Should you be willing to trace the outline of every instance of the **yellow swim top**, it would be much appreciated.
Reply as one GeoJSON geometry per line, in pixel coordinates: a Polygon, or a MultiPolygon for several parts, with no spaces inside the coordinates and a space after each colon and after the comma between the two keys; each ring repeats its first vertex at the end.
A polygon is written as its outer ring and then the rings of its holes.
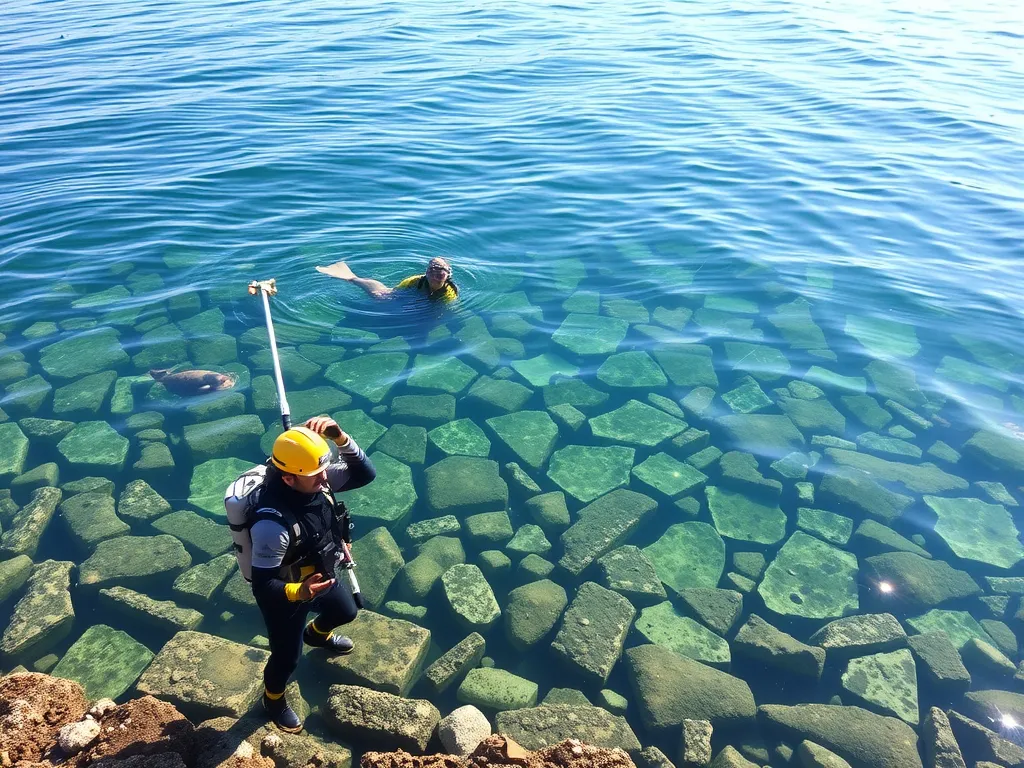
{"type": "Polygon", "coordinates": [[[446,281],[443,287],[435,291],[431,291],[427,277],[421,274],[408,277],[404,279],[396,286],[396,290],[401,289],[413,289],[425,295],[432,300],[438,300],[447,303],[451,302],[458,298],[458,287],[450,280],[446,281]]]}

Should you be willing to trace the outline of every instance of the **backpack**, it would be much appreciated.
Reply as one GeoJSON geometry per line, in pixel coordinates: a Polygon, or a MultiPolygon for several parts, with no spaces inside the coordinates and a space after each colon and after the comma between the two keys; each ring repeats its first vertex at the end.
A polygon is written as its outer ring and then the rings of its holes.
{"type": "MultiPolygon", "coordinates": [[[[253,523],[252,514],[258,509],[266,479],[268,464],[257,465],[243,473],[226,488],[224,503],[232,539],[234,553],[243,577],[247,582],[251,582],[252,572],[252,542],[250,529],[253,523]]],[[[290,531],[293,541],[298,541],[301,537],[301,528],[296,520],[289,516],[285,516],[285,525],[290,531]]]]}

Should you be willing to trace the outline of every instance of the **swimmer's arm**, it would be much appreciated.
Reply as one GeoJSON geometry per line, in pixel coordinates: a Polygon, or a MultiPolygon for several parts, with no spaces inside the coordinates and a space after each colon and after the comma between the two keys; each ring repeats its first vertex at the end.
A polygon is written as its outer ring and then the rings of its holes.
{"type": "Polygon", "coordinates": [[[391,290],[398,290],[403,289],[416,288],[419,282],[423,277],[423,275],[414,275],[404,279],[391,290]]]}

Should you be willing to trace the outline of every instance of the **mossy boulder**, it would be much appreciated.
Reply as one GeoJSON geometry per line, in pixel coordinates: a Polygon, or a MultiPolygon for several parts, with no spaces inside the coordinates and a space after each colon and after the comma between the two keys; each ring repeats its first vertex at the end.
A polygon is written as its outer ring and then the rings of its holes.
{"type": "Polygon", "coordinates": [[[527,749],[536,750],[555,745],[567,739],[578,739],[591,746],[612,749],[618,748],[633,754],[639,751],[640,743],[625,718],[613,714],[602,708],[585,703],[563,704],[551,704],[546,701],[542,706],[498,712],[495,722],[496,731],[527,749]]]}
{"type": "Polygon", "coordinates": [[[553,629],[568,604],[568,598],[563,587],[547,579],[543,579],[518,587],[510,592],[504,613],[505,634],[513,648],[520,652],[525,651],[543,640],[553,629]]]}
{"type": "Polygon", "coordinates": [[[570,495],[584,503],[588,503],[608,492],[628,484],[635,453],[635,449],[624,446],[587,446],[571,445],[560,449],[552,455],[547,473],[549,478],[570,495]]]}
{"type": "Polygon", "coordinates": [[[426,429],[421,426],[411,426],[400,424],[395,424],[376,442],[375,446],[377,451],[385,453],[406,464],[423,464],[425,460],[428,437],[426,429]]]}
{"type": "Polygon", "coordinates": [[[26,417],[19,420],[18,425],[29,440],[37,442],[48,447],[54,446],[74,428],[74,422],[69,421],[26,417]]]}
{"type": "Polygon", "coordinates": [[[89,421],[79,423],[71,432],[60,441],[57,447],[66,462],[79,471],[92,471],[110,474],[118,472],[123,469],[129,449],[129,441],[119,433],[105,421],[89,421]]]}
{"type": "Polygon", "coordinates": [[[657,388],[667,385],[668,381],[665,374],[655,361],[644,351],[637,350],[614,354],[607,358],[598,369],[597,378],[609,387],[620,388],[657,388]]]}
{"type": "Polygon", "coordinates": [[[89,331],[44,347],[40,351],[40,367],[51,377],[63,380],[77,379],[87,375],[108,369],[117,370],[129,362],[128,356],[121,347],[118,332],[112,328],[103,328],[93,331],[89,331]]]}
{"type": "Polygon", "coordinates": [[[18,372],[15,379],[5,388],[3,398],[0,398],[0,405],[14,418],[22,418],[31,417],[38,413],[50,397],[53,390],[52,385],[38,374],[28,377],[23,376],[26,372],[18,372]]]}
{"type": "Polygon", "coordinates": [[[869,708],[878,710],[885,714],[894,715],[914,726],[919,725],[917,674],[912,654],[907,648],[890,652],[858,657],[850,660],[842,676],[842,687],[859,701],[864,702],[869,708]]]}
{"type": "Polygon", "coordinates": [[[424,543],[415,557],[407,562],[397,577],[398,594],[413,604],[421,603],[446,570],[454,565],[464,563],[466,559],[465,551],[459,539],[454,537],[437,536],[424,543]]]}
{"type": "Polygon", "coordinates": [[[171,512],[171,505],[147,483],[143,480],[133,480],[126,485],[118,500],[117,509],[118,516],[124,518],[131,524],[142,524],[147,523],[171,512]]]}
{"type": "Polygon", "coordinates": [[[542,391],[545,407],[550,408],[560,405],[569,405],[584,413],[592,413],[603,406],[609,398],[608,393],[602,391],[579,379],[571,378],[559,380],[545,387],[542,391]]]}
{"type": "Polygon", "coordinates": [[[66,652],[51,673],[55,677],[73,680],[81,684],[89,700],[105,698],[116,699],[128,690],[154,658],[154,654],[145,646],[126,633],[102,624],[97,624],[89,627],[66,652]]]}
{"type": "Polygon", "coordinates": [[[117,374],[113,371],[105,371],[89,375],[58,388],[54,393],[53,412],[55,416],[74,420],[96,418],[99,414],[111,393],[117,374]]]}
{"type": "Polygon", "coordinates": [[[943,632],[958,651],[972,638],[977,638],[991,644],[992,639],[974,617],[969,612],[941,609],[936,608],[922,615],[906,619],[906,624],[916,633],[921,634],[939,632],[943,632]]]}
{"type": "Polygon", "coordinates": [[[75,614],[69,589],[74,562],[47,560],[35,565],[28,579],[24,593],[16,604],[0,641],[0,653],[18,659],[38,657],[57,645],[70,633],[75,618],[75,614]]]}
{"type": "Polygon", "coordinates": [[[418,755],[424,752],[441,718],[439,711],[427,700],[401,698],[392,694],[352,685],[331,685],[324,715],[328,728],[346,742],[356,742],[386,750],[401,749],[418,755]]]}
{"type": "Polygon", "coordinates": [[[650,642],[667,648],[679,654],[716,668],[728,670],[731,660],[730,646],[724,639],[689,617],[681,614],[670,602],[665,601],[659,604],[643,609],[635,622],[635,630],[650,642]]]}
{"type": "Polygon", "coordinates": [[[718,423],[734,444],[741,445],[747,450],[759,454],[779,456],[801,448],[805,442],[804,436],[786,415],[758,414],[734,414],[718,418],[718,423]]]}
{"type": "Polygon", "coordinates": [[[996,469],[1009,471],[1024,472],[1024,439],[1004,432],[998,432],[990,430],[979,430],[964,444],[963,452],[996,469]]]}
{"type": "MultiPolygon", "coordinates": [[[[236,480],[239,475],[253,468],[253,462],[235,458],[221,458],[204,462],[194,468],[189,486],[188,504],[218,519],[227,519],[224,504],[224,493],[228,486],[236,480]]],[[[147,520],[161,505],[155,504],[139,485],[137,492],[140,497],[138,509],[140,514],[145,514],[147,520]],[[150,507],[145,512],[142,504],[150,507]]],[[[126,517],[131,517],[129,513],[124,513],[126,517]]]]}
{"type": "Polygon", "coordinates": [[[489,456],[491,449],[491,443],[482,429],[471,419],[465,418],[449,422],[433,429],[427,435],[430,443],[447,456],[458,455],[484,457],[489,456]]]}
{"type": "Polygon", "coordinates": [[[568,527],[571,521],[565,499],[565,494],[559,491],[555,491],[531,497],[524,504],[524,509],[534,522],[547,532],[552,533],[561,531],[568,527]]]}
{"type": "Polygon", "coordinates": [[[406,529],[406,537],[414,543],[419,544],[435,536],[445,536],[458,535],[462,528],[461,522],[453,515],[446,515],[418,521],[409,525],[406,529]]]}
{"type": "Polygon", "coordinates": [[[687,427],[685,422],[668,414],[661,410],[634,399],[612,411],[589,419],[589,425],[592,433],[595,437],[627,444],[654,447],[684,431],[687,427]]]}
{"type": "Polygon", "coordinates": [[[628,329],[628,323],[619,319],[590,314],[570,313],[552,335],[552,342],[574,354],[582,356],[589,355],[612,355],[625,337],[628,329]]]}
{"type": "Polygon", "coordinates": [[[766,504],[745,494],[716,487],[710,485],[706,490],[708,505],[715,527],[722,536],[726,538],[766,545],[775,544],[785,536],[786,526],[786,516],[779,507],[773,504],[766,504]]]}
{"type": "Polygon", "coordinates": [[[60,475],[58,465],[52,461],[37,466],[30,470],[14,478],[10,483],[10,491],[16,502],[23,503],[29,501],[34,491],[44,487],[58,487],[60,483],[60,475]]]}
{"type": "Polygon", "coordinates": [[[785,675],[794,675],[819,680],[825,667],[826,653],[824,649],[804,644],[790,635],[778,629],[755,614],[751,614],[745,624],[738,630],[732,645],[734,652],[739,656],[747,657],[774,669],[785,675]]]}
{"type": "Polygon", "coordinates": [[[977,499],[967,498],[955,499],[925,495],[924,501],[938,518],[934,530],[958,557],[1003,569],[1010,569],[1024,557],[1024,549],[1019,540],[1019,533],[1009,513],[1001,504],[989,504],[977,499]]]}
{"type": "Polygon", "coordinates": [[[189,510],[179,510],[152,521],[152,528],[158,532],[171,535],[182,542],[190,553],[203,560],[208,560],[225,553],[233,547],[229,528],[189,510]]]}
{"type": "Polygon", "coordinates": [[[669,349],[655,349],[653,355],[674,386],[681,387],[708,387],[714,389],[718,389],[718,380],[712,360],[712,350],[709,346],[693,344],[675,344],[669,349]]]}
{"type": "Polygon", "coordinates": [[[183,431],[184,441],[193,459],[197,464],[213,459],[225,457],[229,452],[244,455],[254,455],[260,452],[260,439],[264,433],[263,424],[255,414],[249,414],[185,426],[183,431]]]}
{"type": "MultiPolygon", "coordinates": [[[[227,553],[193,566],[181,574],[173,581],[172,588],[175,598],[187,603],[201,607],[206,605],[224,585],[236,567],[236,559],[234,553],[227,553]]],[[[365,571],[360,571],[360,584],[363,588],[364,600],[366,593],[364,582],[365,571]]]]}
{"type": "Polygon", "coordinates": [[[743,605],[743,595],[735,590],[712,588],[687,588],[679,592],[680,606],[684,612],[696,619],[719,635],[724,637],[730,632],[742,613],[743,605]]]}
{"type": "Polygon", "coordinates": [[[870,516],[888,524],[899,518],[907,507],[915,501],[911,497],[896,493],[879,484],[871,475],[866,472],[851,468],[838,468],[823,474],[818,490],[821,502],[829,503],[839,510],[849,510],[859,516],[870,516]]]}
{"type": "Polygon", "coordinates": [[[551,550],[552,546],[541,527],[533,524],[525,524],[519,528],[506,546],[506,550],[515,555],[538,554],[544,554],[551,550]]]}
{"type": "Polygon", "coordinates": [[[779,497],[783,487],[780,481],[764,477],[759,468],[756,457],[749,453],[738,451],[731,451],[722,455],[719,461],[719,466],[722,476],[722,484],[746,492],[767,497],[779,497]]]}
{"type": "Polygon", "coordinates": [[[749,376],[745,376],[738,381],[735,388],[722,394],[722,399],[734,413],[744,414],[753,413],[763,410],[773,405],[772,399],[767,396],[755,379],[749,376]]]}
{"type": "Polygon", "coordinates": [[[424,686],[434,695],[442,693],[471,669],[478,665],[485,651],[485,639],[479,633],[473,632],[434,661],[424,672],[423,676],[424,686]]]}
{"type": "Polygon", "coordinates": [[[846,424],[845,417],[824,397],[811,400],[782,396],[778,400],[779,407],[800,430],[812,434],[841,435],[845,432],[846,424]]]}
{"type": "Polygon", "coordinates": [[[41,540],[52,519],[62,496],[61,489],[46,487],[34,491],[31,501],[14,515],[9,528],[0,535],[0,552],[6,556],[27,555],[34,558],[41,540]]]}
{"type": "Polygon", "coordinates": [[[405,564],[400,548],[394,538],[385,526],[380,526],[353,542],[351,546],[353,558],[358,565],[358,577],[364,602],[370,609],[375,609],[382,605],[391,583],[405,564]]]}
{"type": "Polygon", "coordinates": [[[578,575],[598,558],[625,541],[632,533],[657,507],[656,502],[645,495],[626,490],[616,490],[600,498],[581,510],[577,521],[562,534],[563,555],[559,562],[560,566],[573,575],[578,575]]]}
{"type": "Polygon", "coordinates": [[[826,650],[831,660],[847,660],[854,657],[894,651],[907,646],[907,635],[897,619],[890,613],[852,615],[851,616],[835,620],[816,631],[810,638],[810,642],[826,650]]]}
{"type": "Polygon", "coordinates": [[[558,437],[558,428],[546,411],[521,411],[487,419],[487,424],[495,433],[526,465],[534,469],[542,468],[550,456],[558,437]]]}
{"type": "Polygon", "coordinates": [[[436,390],[455,395],[461,393],[478,375],[476,371],[456,357],[445,355],[436,356],[420,354],[415,357],[412,369],[406,381],[407,386],[414,389],[436,390]]]}
{"type": "Polygon", "coordinates": [[[467,630],[485,632],[501,617],[501,611],[492,589],[478,566],[469,564],[457,564],[445,571],[441,578],[445,598],[457,622],[467,630]]]}
{"type": "Polygon", "coordinates": [[[650,457],[632,469],[633,476],[646,486],[661,494],[670,498],[677,497],[701,487],[708,479],[706,475],[689,464],[681,462],[662,452],[650,457]]]}
{"type": "Polygon", "coordinates": [[[169,583],[178,575],[191,565],[191,558],[180,541],[172,536],[164,534],[155,536],[121,536],[99,542],[90,557],[79,566],[78,585],[82,587],[97,590],[104,587],[121,585],[144,590],[147,586],[169,583]]]}
{"type": "Polygon", "coordinates": [[[863,563],[865,576],[874,584],[884,581],[889,582],[906,610],[927,610],[951,601],[981,594],[981,589],[968,573],[955,569],[944,561],[926,559],[909,552],[891,552],[866,558],[863,563]]]}
{"type": "Polygon", "coordinates": [[[451,514],[462,516],[478,512],[505,511],[508,503],[508,485],[500,476],[497,462],[477,457],[451,456],[425,469],[427,500],[430,509],[436,514],[451,514]]]}
{"type": "Polygon", "coordinates": [[[472,704],[487,712],[498,712],[532,707],[536,704],[538,695],[538,685],[534,682],[501,669],[493,668],[477,668],[469,671],[458,688],[457,699],[461,704],[472,704]]]}
{"type": "Polygon", "coordinates": [[[417,500],[417,494],[413,481],[411,468],[384,453],[377,451],[370,457],[377,472],[375,480],[366,486],[339,494],[340,499],[344,501],[356,522],[375,526],[382,525],[393,530],[404,527],[417,500]]]}
{"type": "Polygon", "coordinates": [[[636,606],[652,605],[662,601],[668,596],[653,564],[642,549],[631,545],[624,545],[607,553],[597,561],[601,576],[600,581],[603,586],[621,594],[636,606]]]}
{"type": "Polygon", "coordinates": [[[474,382],[466,394],[466,399],[470,401],[509,413],[516,412],[522,409],[533,394],[533,390],[516,382],[498,379],[487,376],[482,376],[474,382]]]}
{"type": "Polygon", "coordinates": [[[850,553],[840,550],[797,530],[785,543],[767,569],[757,590],[768,609],[778,614],[814,619],[836,618],[855,612],[859,609],[857,558],[850,553]]]}
{"type": "Polygon", "coordinates": [[[114,498],[106,493],[89,492],[74,495],[64,500],[60,505],[61,515],[71,538],[80,551],[87,554],[92,552],[99,542],[130,533],[130,527],[116,515],[114,498]]]}
{"type": "Polygon", "coordinates": [[[563,617],[562,624],[551,646],[556,657],[569,670],[593,685],[603,685],[606,681],[622,652],[625,639],[635,615],[635,609],[625,598],[592,582],[586,582],[580,587],[563,617]]]}
{"type": "Polygon", "coordinates": [[[399,379],[409,362],[409,356],[403,352],[364,354],[363,355],[333,363],[326,370],[324,374],[329,381],[347,391],[360,396],[372,403],[380,403],[399,379]]]}
{"type": "Polygon", "coordinates": [[[5,601],[14,594],[24,585],[32,571],[33,565],[32,560],[26,555],[17,555],[8,559],[0,560],[0,604],[5,601]]]}
{"type": "Polygon", "coordinates": [[[693,521],[671,525],[660,538],[642,550],[652,563],[659,578],[667,585],[677,591],[695,587],[711,588],[717,586],[725,567],[725,544],[716,529],[706,523],[693,521]]]}
{"type": "Polygon", "coordinates": [[[834,448],[827,448],[826,453],[836,464],[860,470],[882,481],[902,484],[910,490],[917,493],[934,494],[966,489],[970,486],[965,479],[950,474],[931,464],[910,464],[892,461],[858,452],[834,448]]]}

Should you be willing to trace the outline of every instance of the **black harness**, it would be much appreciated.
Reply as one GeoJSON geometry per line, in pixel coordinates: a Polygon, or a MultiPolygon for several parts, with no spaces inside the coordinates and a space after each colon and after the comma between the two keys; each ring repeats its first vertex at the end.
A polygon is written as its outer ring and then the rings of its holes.
{"type": "Polygon", "coordinates": [[[456,284],[449,278],[441,288],[436,291],[431,291],[429,287],[429,282],[425,274],[419,280],[417,284],[417,290],[423,292],[425,289],[428,294],[428,298],[435,298],[441,294],[450,286],[455,292],[457,297],[459,294],[459,290],[456,284]]]}

